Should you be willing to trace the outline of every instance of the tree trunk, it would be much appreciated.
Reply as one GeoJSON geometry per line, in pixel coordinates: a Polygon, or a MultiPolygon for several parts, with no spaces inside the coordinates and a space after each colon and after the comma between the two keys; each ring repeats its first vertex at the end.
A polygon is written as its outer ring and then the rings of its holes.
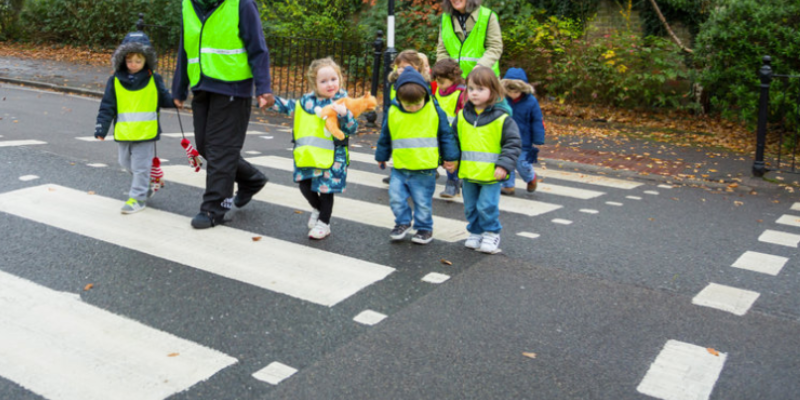
{"type": "Polygon", "coordinates": [[[676,44],[684,51],[688,53],[693,53],[693,50],[686,48],[672,30],[665,18],[661,12],[660,9],[654,0],[649,0],[657,14],[660,20],[671,37],[676,44]]]}

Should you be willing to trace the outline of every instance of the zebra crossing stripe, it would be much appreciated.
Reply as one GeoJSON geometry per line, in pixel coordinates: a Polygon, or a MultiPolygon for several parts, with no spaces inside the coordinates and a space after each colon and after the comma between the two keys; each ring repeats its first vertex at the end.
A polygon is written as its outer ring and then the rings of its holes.
{"type": "Polygon", "coordinates": [[[47,142],[36,140],[8,140],[6,141],[0,141],[0,147],[12,147],[19,146],[36,145],[47,144],[47,142]]]}
{"type": "Polygon", "coordinates": [[[800,216],[799,216],[784,214],[776,221],[776,223],[790,226],[799,227],[800,227],[800,216]]]}
{"type": "MultiPolygon", "coordinates": [[[[394,225],[394,216],[390,207],[343,197],[337,197],[335,210],[333,214],[334,218],[341,219],[383,228],[392,229],[394,225]]],[[[292,187],[270,183],[265,188],[254,196],[255,200],[295,209],[311,212],[312,209],[297,187],[292,187]]],[[[434,239],[450,242],[465,240],[469,235],[466,229],[466,222],[433,215],[433,235],[434,239]]],[[[168,181],[190,186],[205,188],[205,173],[197,173],[184,166],[162,166],[168,181]]]]}
{"type": "MultiPolygon", "coordinates": [[[[597,191],[570,187],[552,184],[543,182],[539,182],[537,191],[559,196],[581,199],[585,200],[595,198],[603,195],[606,193],[597,191]]],[[[376,166],[376,162],[374,156],[366,153],[354,152],[349,152],[351,161],[355,161],[369,163],[376,166]]],[[[518,178],[515,182],[515,187],[525,191],[527,183],[518,178]]],[[[443,176],[446,172],[441,166],[438,170],[443,176]]]]}
{"type": "Polygon", "coordinates": [[[629,190],[644,185],[641,183],[600,176],[578,173],[546,169],[537,169],[537,174],[543,177],[567,181],[590,184],[600,186],[629,190]]]}
{"type": "MultiPolygon", "coordinates": [[[[547,213],[562,208],[562,206],[554,204],[521,198],[509,197],[503,197],[500,202],[499,207],[502,211],[521,214],[529,216],[535,216],[547,213]]],[[[360,171],[350,168],[347,173],[347,182],[373,187],[384,189],[388,188],[381,180],[387,175],[360,171]]],[[[246,159],[250,164],[287,171],[293,171],[293,159],[274,156],[264,156],[246,159]]],[[[463,198],[459,197],[444,200],[434,195],[434,199],[442,201],[449,201],[463,203],[463,198]]],[[[436,193],[440,192],[444,190],[444,185],[436,185],[436,193]]]]}
{"type": "Polygon", "coordinates": [[[325,306],[332,306],[354,294],[365,287],[388,276],[394,269],[389,267],[289,242],[267,237],[257,241],[251,240],[259,234],[222,226],[206,230],[196,230],[190,227],[189,218],[151,208],[132,216],[123,215],[118,211],[122,201],[91,194],[56,185],[42,185],[0,194],[0,211],[59,228],[71,232],[162,258],[214,274],[325,306]]]}
{"type": "Polygon", "coordinates": [[[762,242],[770,243],[784,246],[797,248],[800,243],[800,235],[792,234],[785,232],[767,229],[759,236],[758,240],[762,242]]]}
{"type": "Polygon", "coordinates": [[[714,351],[714,355],[706,348],[670,339],[656,358],[638,387],[637,391],[646,395],[665,400],[671,400],[688,399],[701,400],[709,398],[718,379],[727,357],[726,353],[714,351]]]}
{"type": "Polygon", "coordinates": [[[122,400],[163,399],[185,390],[238,361],[233,357],[82,302],[78,295],[56,291],[4,272],[0,271],[0,368],[0,375],[45,398],[64,400],[96,400],[113,398],[122,400]]]}
{"type": "MultiPolygon", "coordinates": [[[[163,133],[159,136],[165,137],[176,138],[182,138],[183,136],[190,137],[194,137],[194,132],[187,132],[183,133],[163,133]]],[[[249,135],[267,135],[270,133],[266,132],[252,131],[247,131],[246,134],[249,135]]]]}

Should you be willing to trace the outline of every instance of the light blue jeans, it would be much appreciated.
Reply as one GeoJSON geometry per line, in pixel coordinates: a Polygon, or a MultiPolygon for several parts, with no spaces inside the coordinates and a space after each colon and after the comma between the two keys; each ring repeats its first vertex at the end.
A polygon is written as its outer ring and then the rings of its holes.
{"type": "Polygon", "coordinates": [[[475,234],[482,234],[486,232],[499,233],[502,228],[499,219],[500,183],[488,184],[480,184],[462,180],[462,193],[465,209],[465,216],[468,222],[467,228],[468,232],[475,234]]]}
{"type": "Polygon", "coordinates": [[[414,227],[417,231],[432,231],[433,227],[432,208],[432,201],[436,183],[434,170],[424,171],[413,171],[392,169],[389,189],[390,201],[390,206],[395,216],[395,225],[411,225],[412,215],[412,210],[407,198],[412,198],[414,227]]]}
{"type": "MultiPolygon", "coordinates": [[[[526,160],[529,150],[527,149],[523,149],[517,161],[516,168],[520,175],[521,179],[527,183],[531,182],[535,177],[536,175],[533,168],[533,165],[526,160]]],[[[515,171],[510,171],[508,180],[501,183],[502,187],[507,188],[515,186],[515,171]]]]}

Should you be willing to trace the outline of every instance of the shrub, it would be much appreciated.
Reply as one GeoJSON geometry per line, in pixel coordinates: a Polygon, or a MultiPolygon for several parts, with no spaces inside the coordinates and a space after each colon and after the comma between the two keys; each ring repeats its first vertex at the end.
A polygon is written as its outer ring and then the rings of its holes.
{"type": "MultiPolygon", "coordinates": [[[[771,55],[773,71],[783,74],[800,74],[800,29],[800,2],[793,0],[777,0],[766,2],[759,0],[730,0],[722,2],[712,11],[708,21],[701,26],[701,30],[696,39],[696,62],[701,69],[700,80],[710,100],[711,110],[721,113],[723,117],[755,124],[758,112],[759,84],[757,72],[761,65],[762,56],[771,55]]],[[[781,92],[784,87],[782,81],[774,81],[772,88],[772,119],[776,118],[780,105],[785,102],[789,109],[797,108],[797,100],[782,98],[781,92]]]]}
{"type": "Polygon", "coordinates": [[[24,1],[25,0],[0,0],[0,40],[14,39],[20,36],[21,27],[18,20],[24,1]]]}

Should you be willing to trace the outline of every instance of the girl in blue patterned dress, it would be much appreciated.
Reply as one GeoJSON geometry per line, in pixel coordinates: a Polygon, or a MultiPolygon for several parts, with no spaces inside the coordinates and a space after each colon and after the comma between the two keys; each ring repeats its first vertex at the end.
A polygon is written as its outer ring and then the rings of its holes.
{"type": "Polygon", "coordinates": [[[341,88],[344,83],[340,68],[330,57],[313,61],[308,68],[307,78],[313,92],[303,95],[299,101],[291,101],[278,97],[275,106],[276,110],[295,117],[293,138],[294,148],[294,181],[299,183],[301,192],[313,209],[308,221],[309,239],[323,239],[331,234],[330,223],[335,193],[345,192],[346,185],[347,167],[349,163],[348,148],[348,138],[357,131],[357,121],[343,105],[332,104],[338,115],[339,126],[346,137],[342,140],[333,139],[333,160],[329,167],[298,167],[298,159],[304,165],[312,158],[317,160],[329,158],[329,147],[330,133],[315,132],[302,137],[301,144],[298,144],[298,126],[303,127],[313,126],[322,129],[323,124],[315,114],[315,109],[324,107],[347,95],[346,91],[341,88]],[[298,104],[303,110],[296,112],[298,104]]]}

